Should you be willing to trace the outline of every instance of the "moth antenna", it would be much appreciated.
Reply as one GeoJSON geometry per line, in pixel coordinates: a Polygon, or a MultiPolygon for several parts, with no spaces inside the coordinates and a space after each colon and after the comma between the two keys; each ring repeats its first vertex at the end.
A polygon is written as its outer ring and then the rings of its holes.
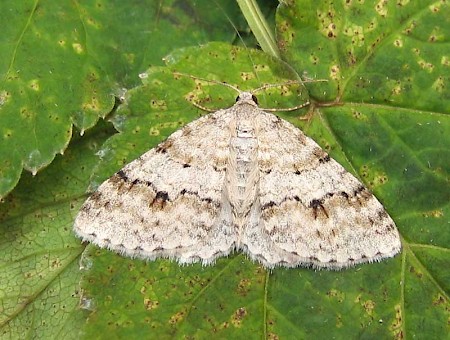
{"type": "Polygon", "coordinates": [[[262,86],[252,90],[250,93],[255,94],[255,93],[269,88],[278,87],[296,84],[301,85],[304,83],[315,82],[327,82],[327,80],[325,79],[308,79],[306,80],[290,80],[285,82],[272,84],[266,84],[262,86]]]}
{"type": "Polygon", "coordinates": [[[230,88],[234,90],[239,93],[239,94],[243,92],[238,88],[226,82],[217,81],[217,80],[208,79],[191,75],[178,72],[173,72],[174,75],[186,77],[196,80],[198,80],[211,83],[225,86],[230,88]]]}

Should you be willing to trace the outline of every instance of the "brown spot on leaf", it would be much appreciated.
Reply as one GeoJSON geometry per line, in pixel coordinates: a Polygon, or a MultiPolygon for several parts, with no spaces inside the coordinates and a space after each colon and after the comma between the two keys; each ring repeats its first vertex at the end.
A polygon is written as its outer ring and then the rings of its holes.
{"type": "Polygon", "coordinates": [[[232,324],[236,327],[240,327],[243,319],[248,314],[245,308],[244,307],[240,307],[242,308],[237,309],[233,315],[231,321],[232,324]]]}

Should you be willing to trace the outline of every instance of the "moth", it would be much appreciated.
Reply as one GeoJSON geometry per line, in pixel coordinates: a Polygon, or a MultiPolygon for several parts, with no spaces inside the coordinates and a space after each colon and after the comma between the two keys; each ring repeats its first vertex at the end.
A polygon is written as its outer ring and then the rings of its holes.
{"type": "Polygon", "coordinates": [[[127,165],[102,184],[83,205],[75,221],[74,231],[82,239],[124,255],[152,260],[159,258],[171,258],[182,264],[200,262],[205,265],[212,264],[219,257],[228,255],[234,251],[243,251],[253,260],[268,268],[307,266],[318,268],[339,269],[362,263],[377,261],[394,256],[401,250],[400,238],[394,222],[381,204],[362,183],[335,161],[315,142],[292,124],[258,107],[254,92],[242,92],[228,84],[239,92],[236,102],[233,106],[206,115],[186,125],[158,145],[127,165]]]}

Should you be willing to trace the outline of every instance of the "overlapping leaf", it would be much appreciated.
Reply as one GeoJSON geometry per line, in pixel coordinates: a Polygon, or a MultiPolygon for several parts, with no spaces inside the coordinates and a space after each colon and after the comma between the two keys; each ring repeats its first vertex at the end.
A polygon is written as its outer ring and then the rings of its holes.
{"type": "Polygon", "coordinates": [[[17,184],[23,169],[35,173],[50,163],[57,153],[64,153],[72,135],[73,124],[82,132],[96,124],[99,118],[109,113],[114,107],[114,95],[119,96],[127,88],[139,82],[138,74],[146,70],[150,65],[161,64],[161,58],[176,47],[194,45],[217,39],[232,40],[235,34],[234,29],[229,26],[226,14],[237,19],[238,27],[242,21],[236,14],[239,7],[232,3],[220,8],[208,1],[172,1],[156,2],[151,0],[135,3],[124,1],[100,1],[77,2],[62,1],[3,1],[0,5],[0,20],[4,24],[0,42],[0,197],[4,197],[17,184]]]}
{"type": "MultiPolygon", "coordinates": [[[[17,191],[24,197],[18,201],[13,198],[2,215],[2,230],[6,241],[0,245],[9,255],[3,265],[7,284],[2,285],[2,334],[12,334],[25,325],[25,330],[38,335],[39,324],[33,323],[39,313],[38,305],[48,312],[42,318],[50,334],[67,334],[68,327],[79,330],[87,337],[148,335],[190,337],[284,337],[307,338],[351,337],[355,338],[416,337],[440,338],[448,332],[449,250],[448,216],[449,212],[448,161],[449,156],[448,83],[448,4],[427,1],[407,2],[299,2],[285,2],[277,15],[278,38],[285,60],[298,73],[311,78],[329,80],[306,84],[315,108],[314,116],[302,125],[298,119],[299,112],[279,115],[300,126],[348,169],[360,177],[376,194],[396,221],[403,238],[403,253],[396,258],[339,272],[315,271],[308,269],[278,269],[268,272],[239,254],[221,260],[213,267],[189,266],[185,267],[163,260],[150,263],[129,259],[89,246],[82,258],[82,314],[76,314],[74,300],[67,297],[76,290],[79,279],[75,257],[81,250],[70,233],[70,221],[80,202],[76,201],[81,191],[62,191],[57,181],[67,181],[69,188],[87,186],[87,177],[73,170],[79,156],[71,158],[41,184],[47,191],[31,180],[17,191]],[[41,267],[41,281],[25,275],[35,272],[41,267]],[[56,197],[57,205],[39,195],[56,197]],[[87,317],[87,324],[77,323],[81,317],[87,317]],[[54,286],[71,288],[53,290],[54,286]]],[[[150,148],[180,126],[203,114],[186,100],[192,98],[213,109],[231,106],[235,94],[219,86],[173,75],[173,71],[225,81],[246,89],[296,76],[287,66],[259,53],[222,44],[210,44],[204,47],[181,50],[167,58],[168,67],[136,68],[144,79],[143,84],[128,92],[113,121],[120,134],[108,140],[100,152],[102,159],[95,171],[93,187],[129,161],[150,148]]],[[[306,91],[285,96],[271,92],[260,95],[261,106],[292,106],[309,97],[306,91]]],[[[116,77],[136,84],[136,77],[129,76],[125,60],[145,60],[145,46],[114,65],[116,77]]],[[[144,25],[137,21],[127,34],[145,32],[144,25]]],[[[171,18],[179,18],[176,11],[165,8],[160,13],[174,13],[171,18]]],[[[93,162],[89,162],[81,173],[90,173],[93,162]]],[[[102,41],[101,35],[91,34],[97,45],[102,41]]],[[[103,49],[97,58],[105,58],[103,49]]],[[[101,65],[108,65],[108,60],[102,59],[101,65]]]]}

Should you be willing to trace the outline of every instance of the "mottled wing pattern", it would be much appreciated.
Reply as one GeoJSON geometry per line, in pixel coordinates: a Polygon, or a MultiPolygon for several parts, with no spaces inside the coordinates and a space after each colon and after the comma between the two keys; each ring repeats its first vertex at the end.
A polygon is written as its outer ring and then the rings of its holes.
{"type": "Polygon", "coordinates": [[[259,126],[259,142],[258,157],[260,172],[259,199],[252,212],[252,225],[249,229],[245,240],[251,257],[270,267],[281,265],[290,267],[305,265],[338,269],[359,263],[370,262],[393,256],[400,251],[401,245],[399,235],[394,223],[378,200],[351,174],[325,152],[312,140],[291,124],[271,114],[262,111],[258,120],[259,126]]]}
{"type": "Polygon", "coordinates": [[[192,122],[174,133],[166,140],[126,166],[104,183],[97,190],[83,205],[75,221],[74,230],[83,239],[126,255],[152,259],[159,257],[176,258],[181,264],[200,261],[205,264],[213,262],[218,256],[226,255],[233,249],[236,235],[232,225],[231,209],[228,203],[222,199],[222,192],[229,147],[230,134],[229,129],[231,115],[223,110],[205,116],[192,122]],[[214,149],[209,145],[214,141],[214,149]]]}
{"type": "Polygon", "coordinates": [[[251,93],[242,91],[235,106],[203,117],[187,125],[154,148],[126,166],[103,184],[83,205],[75,221],[74,230],[83,239],[126,255],[140,257],[151,260],[160,257],[174,258],[181,263],[201,262],[205,264],[213,263],[217,257],[227,255],[235,248],[241,249],[268,268],[306,266],[340,269],[354,264],[376,261],[393,256],[401,250],[400,237],[393,221],[380,203],[357,179],[331,158],[312,140],[291,124],[258,108],[251,93]]]}

